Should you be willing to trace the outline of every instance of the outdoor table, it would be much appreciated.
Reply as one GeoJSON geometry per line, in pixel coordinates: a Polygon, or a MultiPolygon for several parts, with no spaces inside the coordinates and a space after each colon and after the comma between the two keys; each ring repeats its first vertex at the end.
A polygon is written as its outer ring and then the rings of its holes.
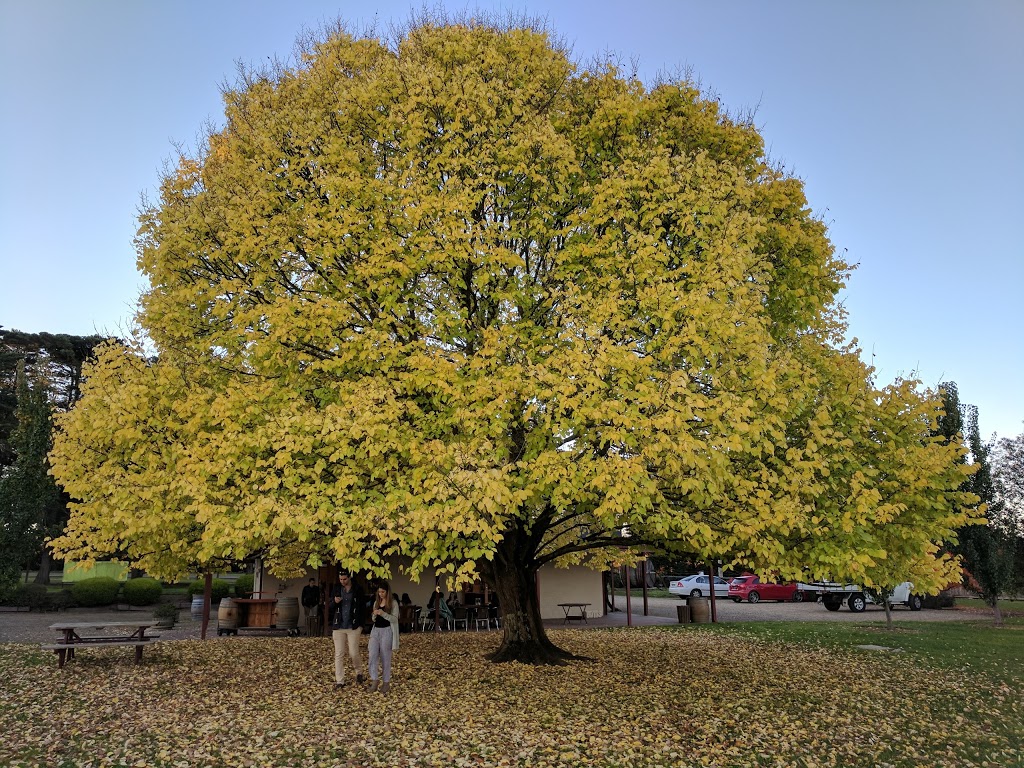
{"type": "Polygon", "coordinates": [[[561,603],[557,605],[563,609],[565,617],[563,623],[568,623],[572,621],[581,621],[587,624],[587,610],[591,604],[589,603],[561,603]]]}
{"type": "Polygon", "coordinates": [[[238,628],[269,628],[273,626],[274,607],[278,601],[274,598],[239,598],[234,600],[239,610],[238,628]]]}
{"type": "Polygon", "coordinates": [[[152,620],[136,621],[87,622],[62,622],[50,625],[50,629],[60,633],[62,639],[56,643],[41,645],[44,650],[52,650],[58,654],[59,667],[63,669],[66,659],[74,659],[76,648],[104,646],[134,646],[136,650],[135,657],[136,664],[141,662],[143,646],[153,641],[155,637],[146,635],[146,630],[154,626],[156,622],[152,620]],[[120,632],[116,634],[88,635],[82,633],[86,630],[112,630],[130,630],[130,632],[120,632]]]}

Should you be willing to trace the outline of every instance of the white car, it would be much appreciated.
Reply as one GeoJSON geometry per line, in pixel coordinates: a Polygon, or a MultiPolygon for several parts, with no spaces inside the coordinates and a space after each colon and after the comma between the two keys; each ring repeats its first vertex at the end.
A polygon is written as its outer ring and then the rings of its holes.
{"type": "MultiPolygon", "coordinates": [[[[692,597],[710,596],[710,577],[704,574],[688,576],[670,583],[669,592],[681,598],[692,597]]],[[[714,581],[715,597],[729,598],[729,584],[725,579],[715,576],[714,581]]]]}

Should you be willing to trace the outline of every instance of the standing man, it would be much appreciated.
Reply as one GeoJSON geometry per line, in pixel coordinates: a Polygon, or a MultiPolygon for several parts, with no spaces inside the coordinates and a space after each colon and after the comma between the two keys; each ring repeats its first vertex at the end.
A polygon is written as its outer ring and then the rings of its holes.
{"type": "Polygon", "coordinates": [[[330,609],[333,613],[331,624],[334,647],[335,685],[338,689],[345,684],[344,656],[347,649],[356,677],[357,684],[361,684],[365,678],[361,672],[360,637],[362,633],[363,617],[366,606],[361,593],[352,581],[351,574],[343,569],[338,576],[339,584],[333,588],[330,609]]]}
{"type": "Polygon", "coordinates": [[[314,578],[310,578],[308,584],[303,588],[300,599],[305,611],[307,634],[311,636],[315,633],[319,635],[322,631],[318,628],[320,616],[320,608],[321,594],[314,578]]]}

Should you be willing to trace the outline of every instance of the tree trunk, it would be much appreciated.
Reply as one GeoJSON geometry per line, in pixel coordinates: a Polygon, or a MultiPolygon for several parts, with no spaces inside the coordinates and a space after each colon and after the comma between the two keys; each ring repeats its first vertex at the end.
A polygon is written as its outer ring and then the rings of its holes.
{"type": "Polygon", "coordinates": [[[887,630],[893,630],[892,616],[891,611],[891,606],[889,602],[889,594],[884,591],[880,591],[881,599],[886,619],[886,626],[887,630]]]}
{"type": "Polygon", "coordinates": [[[39,569],[34,581],[39,584],[49,585],[52,563],[48,546],[44,545],[41,556],[39,569]]]}
{"type": "Polygon", "coordinates": [[[580,658],[554,645],[548,638],[542,621],[537,593],[537,567],[515,561],[516,548],[514,543],[509,541],[516,536],[510,536],[499,543],[494,560],[479,564],[484,576],[490,583],[497,594],[500,606],[503,634],[501,645],[488,659],[496,663],[514,661],[530,664],[564,665],[567,660],[580,658]]]}
{"type": "Polygon", "coordinates": [[[985,597],[985,600],[992,609],[993,612],[994,626],[999,627],[1003,627],[1003,618],[998,605],[998,597],[992,598],[985,597]]]}

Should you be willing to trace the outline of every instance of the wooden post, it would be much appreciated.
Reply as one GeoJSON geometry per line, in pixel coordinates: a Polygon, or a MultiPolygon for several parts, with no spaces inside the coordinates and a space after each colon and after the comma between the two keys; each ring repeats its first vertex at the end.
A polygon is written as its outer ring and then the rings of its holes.
{"type": "Polygon", "coordinates": [[[717,623],[716,595],[715,582],[717,575],[715,571],[715,564],[714,560],[709,560],[710,572],[710,580],[709,584],[710,590],[710,603],[711,623],[717,623]]]}
{"type": "Polygon", "coordinates": [[[440,633],[440,603],[443,596],[443,593],[436,591],[440,584],[440,580],[439,576],[435,576],[435,593],[434,618],[435,632],[440,633]]]}
{"type": "Polygon", "coordinates": [[[647,571],[647,567],[648,561],[645,556],[643,562],[642,590],[643,600],[643,616],[649,616],[648,590],[646,581],[647,571]]]}
{"type": "Polygon", "coordinates": [[[212,573],[208,569],[205,574],[204,589],[204,604],[202,616],[201,633],[201,639],[205,641],[209,623],[212,594],[212,573]]]}
{"type": "Polygon", "coordinates": [[[631,590],[630,567],[624,564],[623,569],[625,577],[626,601],[627,622],[627,626],[632,627],[631,597],[631,590]]]}

